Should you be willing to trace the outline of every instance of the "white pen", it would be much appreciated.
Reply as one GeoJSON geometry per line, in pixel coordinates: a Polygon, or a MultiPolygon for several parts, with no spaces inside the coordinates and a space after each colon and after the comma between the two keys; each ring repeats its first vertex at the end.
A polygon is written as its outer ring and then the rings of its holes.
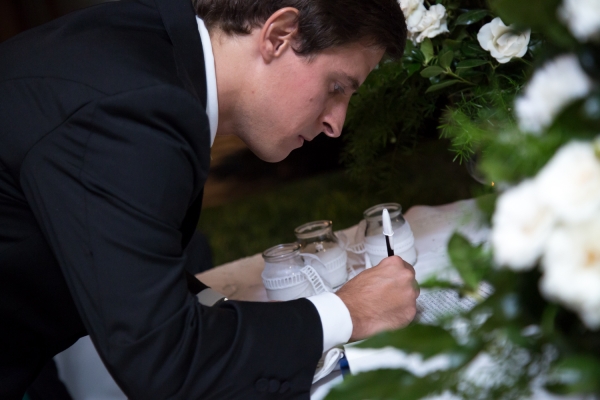
{"type": "Polygon", "coordinates": [[[390,216],[388,210],[384,207],[382,214],[383,233],[385,237],[388,256],[394,256],[394,249],[393,251],[394,245],[393,240],[394,230],[393,232],[390,216]]]}

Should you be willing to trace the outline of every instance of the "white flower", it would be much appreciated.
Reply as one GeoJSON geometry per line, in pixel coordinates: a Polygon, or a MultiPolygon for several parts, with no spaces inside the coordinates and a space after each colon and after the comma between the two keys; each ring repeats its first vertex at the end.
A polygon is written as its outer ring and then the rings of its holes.
{"type": "Polygon", "coordinates": [[[555,222],[554,214],[546,207],[538,202],[536,190],[536,185],[531,181],[525,181],[517,186],[508,190],[499,197],[492,221],[492,229],[490,239],[494,254],[495,260],[498,265],[505,265],[515,270],[524,270],[532,268],[541,254],[555,222]]]}
{"type": "Polygon", "coordinates": [[[426,38],[432,38],[441,33],[448,32],[446,10],[443,5],[433,5],[427,10],[424,5],[422,0],[399,0],[400,6],[405,17],[408,33],[408,38],[415,43],[420,43],[426,38]]]}
{"type": "Polygon", "coordinates": [[[407,19],[418,9],[422,7],[424,8],[423,4],[424,0],[399,0],[399,4],[404,15],[405,19],[407,19]]]}
{"type": "Polygon", "coordinates": [[[578,313],[586,325],[592,329],[600,328],[600,212],[584,223],[558,227],[548,240],[542,263],[544,272],[540,284],[540,290],[549,300],[557,301],[578,313]]]}
{"type": "MultiPolygon", "coordinates": [[[[412,27],[412,31],[409,30],[409,38],[417,43],[421,43],[426,38],[433,38],[439,34],[448,32],[446,10],[444,6],[440,4],[435,4],[423,13],[422,17],[418,23],[412,27]]],[[[414,13],[417,15],[422,10],[418,10],[414,13]]]]}
{"type": "Polygon", "coordinates": [[[592,82],[582,69],[575,55],[565,55],[557,58],[536,71],[525,90],[524,95],[516,100],[515,106],[520,128],[523,131],[538,134],[552,123],[557,114],[567,105],[573,101],[586,96],[592,88],[592,82]]]}
{"type": "Polygon", "coordinates": [[[582,41],[587,41],[591,39],[600,37],[600,2],[597,0],[563,0],[563,4],[558,10],[558,15],[561,20],[566,23],[573,35],[578,39],[582,41]]]}
{"type": "Polygon", "coordinates": [[[399,2],[400,6],[405,18],[407,27],[408,34],[408,38],[414,42],[416,37],[420,32],[417,27],[421,21],[427,10],[423,4],[423,0],[400,0],[399,2]]]}
{"type": "Polygon", "coordinates": [[[536,178],[536,189],[541,202],[551,208],[553,212],[564,222],[580,222],[600,212],[600,159],[596,156],[593,144],[582,142],[571,142],[560,149],[538,174],[536,178]]]}
{"type": "Polygon", "coordinates": [[[414,11],[406,20],[408,38],[414,42],[412,43],[416,43],[416,39],[420,33],[420,29],[419,25],[427,11],[425,7],[422,5],[414,11]]]}
{"type": "Polygon", "coordinates": [[[482,48],[490,52],[493,57],[500,63],[506,63],[514,57],[522,57],[527,51],[530,38],[530,30],[519,32],[515,30],[512,26],[508,27],[498,17],[493,19],[490,23],[484,25],[478,33],[477,38],[482,48]]]}

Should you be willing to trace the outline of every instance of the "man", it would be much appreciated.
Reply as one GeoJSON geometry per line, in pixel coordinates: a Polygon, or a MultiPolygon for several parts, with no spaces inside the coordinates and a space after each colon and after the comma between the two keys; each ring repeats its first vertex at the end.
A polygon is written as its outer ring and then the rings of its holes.
{"type": "Polygon", "coordinates": [[[405,325],[413,319],[417,294],[412,267],[394,256],[353,279],[341,291],[283,303],[224,302],[213,307],[201,306],[185,285],[184,270],[197,262],[186,248],[198,220],[213,135],[237,134],[261,159],[276,162],[321,132],[334,138],[340,135],[349,99],[386,52],[393,56],[401,56],[405,37],[403,17],[396,0],[196,0],[126,0],[93,7],[57,20],[5,42],[0,47],[0,310],[3,325],[0,340],[0,399],[19,399],[48,359],[88,333],[112,376],[131,399],[208,399],[307,398],[316,364],[322,353],[334,345],[405,325]]]}

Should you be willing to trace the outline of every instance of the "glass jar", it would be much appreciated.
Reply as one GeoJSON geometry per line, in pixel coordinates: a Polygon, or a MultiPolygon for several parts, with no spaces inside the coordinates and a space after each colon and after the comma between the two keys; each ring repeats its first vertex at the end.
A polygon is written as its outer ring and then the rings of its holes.
{"type": "Polygon", "coordinates": [[[301,251],[306,265],[312,265],[327,285],[336,290],[346,282],[348,277],[348,272],[346,264],[347,260],[347,253],[340,245],[338,240],[332,230],[332,222],[327,220],[320,220],[307,223],[296,228],[294,232],[301,247],[301,251]]]}
{"type": "Polygon", "coordinates": [[[304,266],[304,262],[300,254],[300,246],[297,242],[296,243],[282,244],[270,248],[264,251],[262,255],[265,262],[265,267],[261,275],[267,293],[267,297],[271,300],[285,301],[308,296],[315,294],[310,283],[302,272],[304,266]]]}
{"type": "Polygon", "coordinates": [[[365,249],[373,266],[377,265],[382,260],[387,257],[387,249],[383,230],[382,213],[384,208],[388,210],[393,230],[394,254],[399,256],[409,263],[414,265],[416,261],[416,252],[414,246],[414,237],[409,224],[403,217],[401,204],[396,203],[384,203],[373,206],[363,212],[363,216],[366,222],[365,233],[365,249]]]}

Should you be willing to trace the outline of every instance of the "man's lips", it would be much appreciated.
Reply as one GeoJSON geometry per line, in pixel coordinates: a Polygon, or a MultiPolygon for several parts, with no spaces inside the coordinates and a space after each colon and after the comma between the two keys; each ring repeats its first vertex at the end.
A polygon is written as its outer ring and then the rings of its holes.
{"type": "Polygon", "coordinates": [[[303,135],[298,135],[298,136],[301,140],[302,142],[307,141],[311,142],[313,138],[314,140],[314,137],[309,138],[303,135]]]}
{"type": "Polygon", "coordinates": [[[311,141],[319,134],[312,136],[299,135],[297,136],[299,144],[299,146],[302,146],[306,140],[307,141],[309,142],[311,141]]]}

